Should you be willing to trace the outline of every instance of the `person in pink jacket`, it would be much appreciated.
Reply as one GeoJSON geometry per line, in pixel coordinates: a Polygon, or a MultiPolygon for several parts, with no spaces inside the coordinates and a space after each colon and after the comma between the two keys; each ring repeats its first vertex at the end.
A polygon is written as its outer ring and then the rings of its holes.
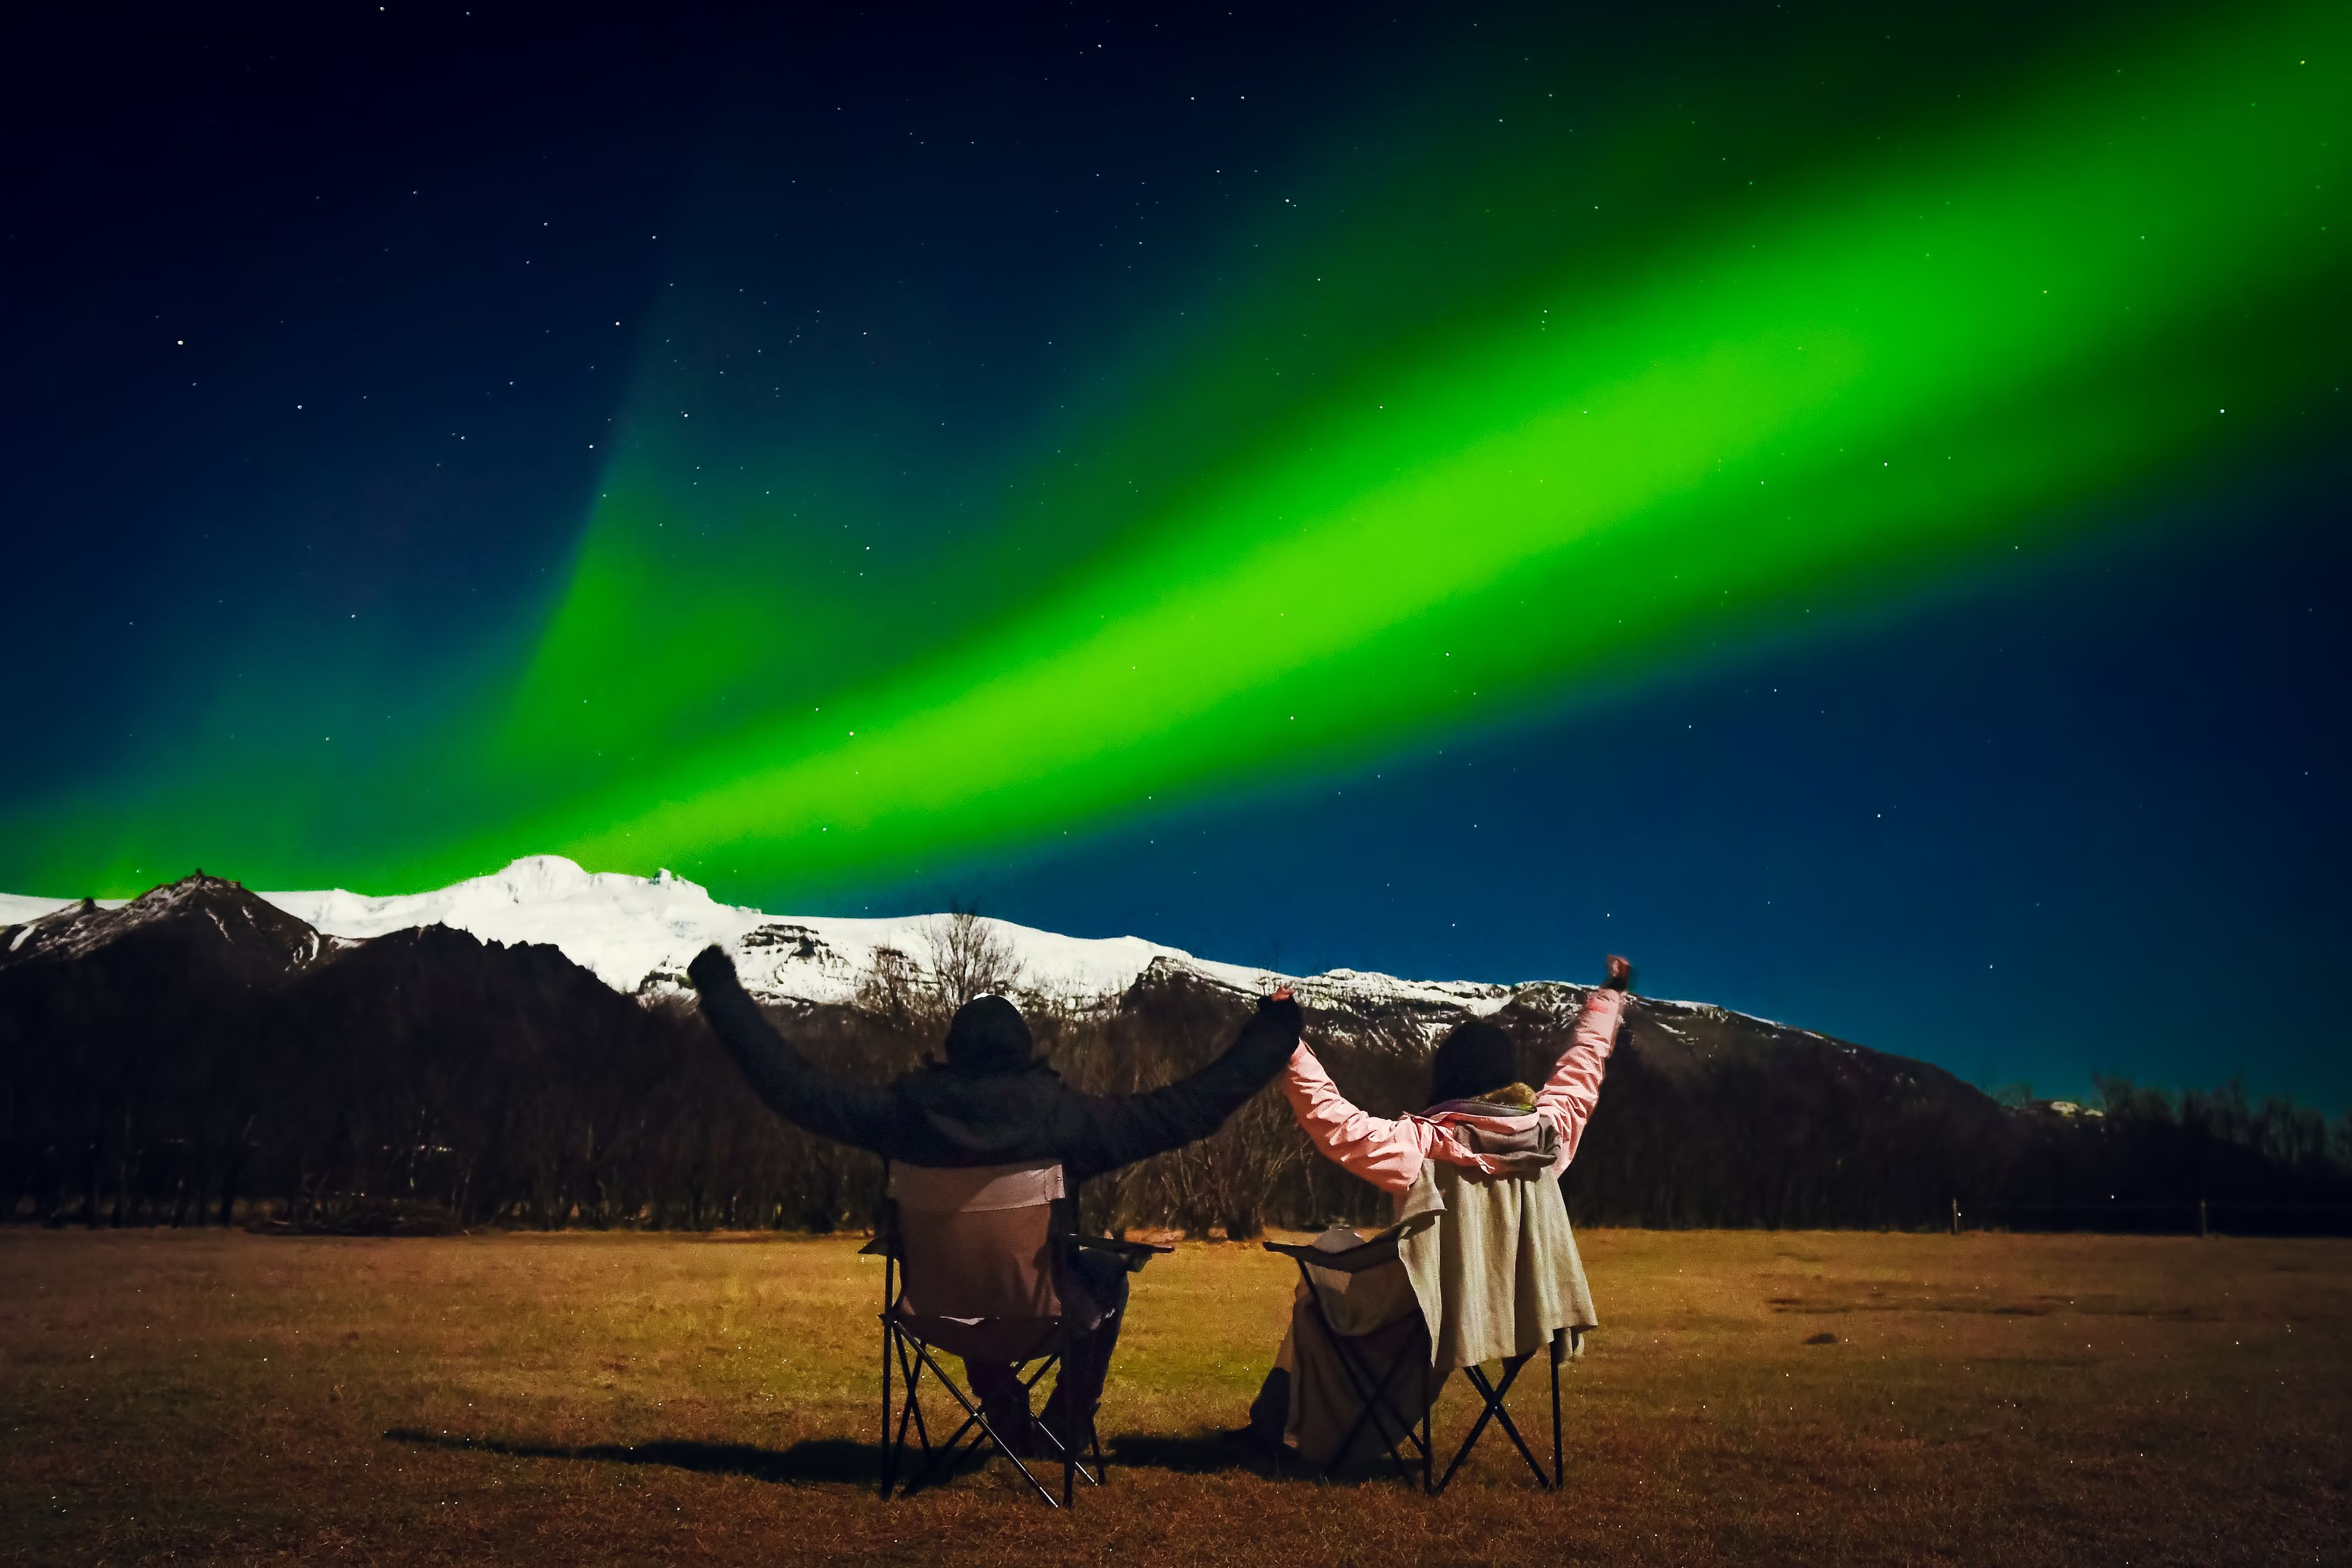
{"type": "Polygon", "coordinates": [[[1300,1125],[1325,1156],[1398,1198],[1408,1193],[1429,1159],[1492,1172],[1495,1156],[1479,1152],[1456,1136],[1454,1129],[1466,1125],[1502,1134],[1547,1126],[1559,1140],[1551,1168],[1555,1176],[1570,1163],[1598,1097],[1633,973],[1625,958],[1609,955],[1605,984],[1588,994],[1569,1045],[1538,1090],[1518,1084],[1515,1046],[1503,1028],[1485,1019],[1469,1019],[1447,1033],[1433,1055],[1429,1109],[1391,1120],[1370,1116],[1345,1099],[1310,1049],[1303,1043],[1295,1048],[1282,1079],[1283,1089],[1300,1125]]]}
{"type": "MultiPolygon", "coordinates": [[[[1484,1018],[1468,1019],[1445,1034],[1433,1054],[1430,1103],[1423,1112],[1388,1119],[1371,1116],[1347,1100],[1304,1042],[1294,1049],[1282,1079],[1283,1089],[1300,1125],[1323,1155],[1402,1202],[1432,1159],[1503,1175],[1496,1160],[1513,1158],[1480,1151],[1475,1144],[1551,1150],[1550,1172],[1556,1176],[1570,1163],[1598,1098],[1633,974],[1623,957],[1609,955],[1604,984],[1586,995],[1569,1045],[1539,1089],[1517,1082],[1517,1047],[1502,1027],[1484,1018]],[[1465,1142],[1460,1133],[1474,1129],[1480,1135],[1465,1142]]],[[[1239,1436],[1247,1449],[1263,1456],[1281,1453],[1290,1401],[1290,1371],[1279,1362],[1265,1378],[1239,1436]]]]}

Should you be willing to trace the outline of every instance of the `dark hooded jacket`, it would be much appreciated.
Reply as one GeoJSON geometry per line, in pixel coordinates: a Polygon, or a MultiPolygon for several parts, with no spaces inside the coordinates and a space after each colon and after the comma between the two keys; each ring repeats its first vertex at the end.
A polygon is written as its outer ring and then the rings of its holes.
{"type": "Polygon", "coordinates": [[[699,954],[688,970],[708,1021],[751,1084],[775,1112],[807,1131],[918,1166],[951,1167],[1059,1160],[1074,1184],[1210,1135],[1285,1066],[1298,1042],[1304,1016],[1295,1000],[1265,998],[1231,1047],[1203,1068],[1160,1089],[1120,1098],[1076,1091],[1034,1055],[1025,1026],[1009,1003],[986,997],[961,1011],[950,1038],[949,1060],[915,1070],[885,1086],[859,1085],[823,1072],[794,1050],[740,985],[730,961],[715,946],[699,954]]]}

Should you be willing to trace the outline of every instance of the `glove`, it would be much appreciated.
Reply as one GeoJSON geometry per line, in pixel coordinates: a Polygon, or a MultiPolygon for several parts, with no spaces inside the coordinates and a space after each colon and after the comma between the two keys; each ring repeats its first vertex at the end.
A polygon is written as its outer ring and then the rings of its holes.
{"type": "Polygon", "coordinates": [[[1260,1018],[1271,1020],[1296,1038],[1304,1033],[1304,1012],[1286,986],[1273,994],[1260,998],[1257,1003],[1257,1014],[1260,1018]]]}
{"type": "Polygon", "coordinates": [[[688,974],[698,992],[709,992],[715,987],[721,989],[740,986],[740,982],[731,961],[719,945],[713,944],[701,951],[688,966],[688,974]]]}

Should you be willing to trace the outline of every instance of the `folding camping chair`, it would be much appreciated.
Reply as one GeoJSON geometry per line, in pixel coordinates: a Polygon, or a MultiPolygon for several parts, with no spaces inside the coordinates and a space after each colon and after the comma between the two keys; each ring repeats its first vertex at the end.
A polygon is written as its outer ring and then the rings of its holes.
{"type": "Polygon", "coordinates": [[[1481,1410],[1442,1475],[1434,1474],[1433,1406],[1446,1374],[1432,1366],[1431,1324],[1416,1310],[1413,1331],[1383,1357],[1376,1352],[1381,1333],[1344,1333],[1335,1324],[1334,1303],[1318,1274],[1323,1271],[1356,1278],[1382,1268],[1405,1270],[1401,1250],[1406,1240],[1444,1219],[1443,1211],[1419,1213],[1350,1247],[1265,1242],[1265,1249],[1294,1259],[1304,1285],[1305,1319],[1330,1347],[1360,1406],[1352,1426],[1322,1468],[1327,1479],[1349,1460],[1368,1424],[1403,1481],[1413,1483],[1412,1458],[1418,1457],[1420,1487],[1431,1497],[1444,1492],[1490,1424],[1499,1424],[1542,1488],[1557,1491],[1564,1484],[1560,1366],[1571,1350],[1569,1328],[1553,1329],[1546,1346],[1550,1372],[1551,1465],[1548,1474],[1507,1411],[1507,1397],[1532,1352],[1501,1358],[1501,1377],[1493,1379],[1476,1363],[1461,1368],[1481,1402],[1481,1410]],[[1409,1370],[1419,1378],[1418,1422],[1412,1421],[1411,1380],[1399,1388],[1399,1376],[1409,1370]]]}
{"type": "Polygon", "coordinates": [[[1108,1475],[1097,1433],[1066,1434],[1067,1445],[1042,1423],[1034,1427],[1057,1453],[1063,1473],[1058,1499],[990,1421],[981,1402],[942,1367],[935,1352],[1013,1364],[1025,1391],[1055,1367],[1067,1364],[1076,1327],[1073,1314],[1088,1304],[1069,1300],[1067,1259],[1079,1248],[1112,1253],[1131,1272],[1166,1247],[1077,1236],[1075,1206],[1058,1162],[1042,1164],[943,1169],[887,1165],[884,1222],[865,1251],[886,1259],[882,1380],[883,1499],[908,1494],[951,1468],[960,1458],[988,1445],[1009,1459],[1024,1480],[1053,1507],[1070,1505],[1077,1480],[1100,1486],[1108,1475]],[[926,1371],[964,1413],[964,1420],[942,1440],[933,1440],[920,1399],[926,1371]],[[910,1428],[921,1450],[922,1465],[900,1486],[898,1479],[910,1428]],[[894,1412],[894,1363],[904,1390],[894,1412]]]}
{"type": "Polygon", "coordinates": [[[1410,1485],[1415,1479],[1406,1449],[1418,1456],[1421,1485],[1427,1489],[1431,1461],[1431,1419],[1436,1387],[1428,1372],[1429,1346],[1427,1328],[1416,1310],[1411,1316],[1411,1330],[1375,1371],[1370,1346],[1385,1331],[1401,1325],[1385,1323],[1368,1334],[1344,1333],[1334,1321],[1336,1313],[1318,1274],[1326,1270],[1355,1280],[1384,1267],[1402,1272],[1400,1246],[1407,1231],[1434,1222],[1436,1215],[1423,1215],[1394,1226],[1351,1247],[1330,1247],[1331,1234],[1306,1245],[1264,1242],[1264,1249],[1293,1258],[1300,1272],[1306,1317],[1335,1355],[1359,1406],[1353,1421],[1321,1468],[1327,1479],[1349,1461],[1368,1424],[1400,1477],[1410,1485]],[[1415,1398],[1408,1386],[1396,1392],[1408,1396],[1402,1407],[1391,1394],[1400,1373],[1410,1368],[1419,1374],[1421,1388],[1415,1398]]]}

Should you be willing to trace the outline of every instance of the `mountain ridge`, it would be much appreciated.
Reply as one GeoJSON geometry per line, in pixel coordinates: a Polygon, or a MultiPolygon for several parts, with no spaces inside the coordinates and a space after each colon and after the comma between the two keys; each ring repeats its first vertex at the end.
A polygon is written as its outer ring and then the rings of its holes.
{"type": "MultiPolygon", "coordinates": [[[[418,893],[373,896],[339,889],[251,892],[254,898],[307,925],[324,941],[353,942],[440,923],[488,941],[551,944],[613,988],[650,1001],[688,993],[687,964],[713,942],[729,952],[749,992],[765,1004],[788,1006],[852,1005],[884,953],[897,954],[918,984],[930,984],[933,951],[954,915],[937,913],[888,917],[790,916],[720,903],[699,885],[664,870],[653,878],[592,872],[560,856],[521,857],[499,871],[418,893]]],[[[1421,1017],[1425,1039],[1463,1016],[1491,1015],[1539,987],[1580,1000],[1587,986],[1566,981],[1419,980],[1347,967],[1305,975],[1213,960],[1140,937],[1079,938],[991,918],[986,928],[1007,944],[1024,992],[1068,1006],[1112,1006],[1157,967],[1238,996],[1288,984],[1311,1005],[1421,1017]]],[[[76,921],[137,907],[182,879],[130,900],[63,900],[0,894],[0,960],[65,915],[76,921]]],[[[1705,1003],[1647,998],[1649,1005],[1784,1027],[1776,1022],[1705,1003]]]]}

